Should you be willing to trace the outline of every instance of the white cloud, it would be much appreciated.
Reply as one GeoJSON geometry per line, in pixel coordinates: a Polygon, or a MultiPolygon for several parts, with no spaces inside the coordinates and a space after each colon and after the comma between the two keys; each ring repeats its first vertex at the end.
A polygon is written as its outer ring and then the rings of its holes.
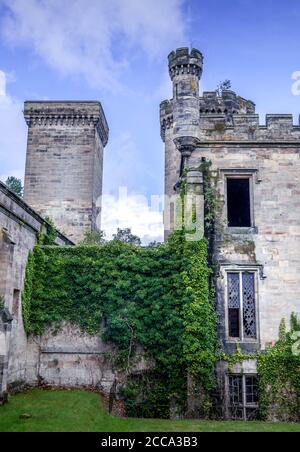
{"type": "Polygon", "coordinates": [[[153,241],[163,241],[163,215],[161,211],[155,210],[149,205],[147,198],[141,195],[132,194],[128,194],[127,189],[124,187],[119,190],[119,196],[115,197],[110,195],[104,195],[102,199],[102,209],[101,228],[106,234],[106,238],[111,239],[117,228],[131,228],[132,232],[141,238],[143,243],[146,244],[153,241]]]}
{"type": "Polygon", "coordinates": [[[164,57],[167,52],[173,47],[181,44],[184,36],[184,26],[185,22],[182,11],[182,6],[185,0],[162,0],[153,2],[152,0],[71,0],[6,0],[0,0],[6,7],[8,11],[2,22],[4,36],[13,44],[23,44],[29,47],[51,67],[64,75],[83,75],[92,86],[114,90],[120,89],[120,75],[130,59],[134,59],[134,54],[143,52],[146,58],[164,57]]]}
{"type": "Polygon", "coordinates": [[[6,96],[6,76],[4,72],[2,71],[0,71],[0,98],[6,96]]]}
{"type": "Polygon", "coordinates": [[[19,178],[23,178],[24,172],[26,145],[26,126],[22,112],[22,105],[20,102],[9,95],[6,90],[7,76],[4,72],[0,70],[0,126],[1,130],[0,137],[0,180],[5,181],[8,176],[14,176],[19,178]]]}

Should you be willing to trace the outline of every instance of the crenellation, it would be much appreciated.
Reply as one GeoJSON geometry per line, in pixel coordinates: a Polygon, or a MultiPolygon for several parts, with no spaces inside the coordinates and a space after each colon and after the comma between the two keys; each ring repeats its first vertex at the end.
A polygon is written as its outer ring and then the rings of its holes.
{"type": "Polygon", "coordinates": [[[172,80],[177,76],[187,74],[195,75],[199,78],[201,77],[203,64],[203,57],[202,53],[195,49],[191,49],[191,53],[188,48],[178,48],[175,53],[174,51],[170,53],[168,58],[169,62],[169,68],[170,76],[172,80]]]}

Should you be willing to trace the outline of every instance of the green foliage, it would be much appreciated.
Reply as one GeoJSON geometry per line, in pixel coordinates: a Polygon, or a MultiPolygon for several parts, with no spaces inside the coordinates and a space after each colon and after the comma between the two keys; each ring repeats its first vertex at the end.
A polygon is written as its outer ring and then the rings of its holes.
{"type": "Polygon", "coordinates": [[[212,162],[206,161],[201,164],[200,169],[203,174],[204,178],[204,189],[205,211],[205,219],[204,217],[206,235],[209,236],[215,233],[217,223],[219,224],[222,213],[224,202],[219,192],[218,188],[218,184],[219,180],[218,176],[214,175],[211,169],[212,162]]]}
{"type": "Polygon", "coordinates": [[[118,228],[117,233],[113,235],[114,240],[119,241],[126,243],[132,244],[133,245],[140,246],[141,244],[141,239],[137,236],[132,234],[130,228],[122,229],[118,228]]]}
{"type": "Polygon", "coordinates": [[[105,233],[102,231],[87,231],[85,234],[84,239],[82,243],[84,245],[103,245],[105,242],[105,233]]]}
{"type": "Polygon", "coordinates": [[[5,183],[9,189],[15,193],[17,195],[21,197],[23,196],[23,187],[21,179],[19,179],[13,176],[9,177],[8,177],[5,183]]]}
{"type": "MultiPolygon", "coordinates": [[[[142,346],[146,354],[155,364],[155,371],[152,377],[139,382],[140,393],[138,399],[142,399],[148,416],[159,415],[167,418],[171,398],[176,397],[184,405],[187,376],[190,372],[208,393],[214,385],[214,352],[216,340],[216,319],[210,299],[207,260],[207,243],[204,239],[199,242],[186,242],[182,231],[172,234],[168,243],[153,247],[141,247],[115,239],[100,246],[57,247],[51,246],[37,246],[29,259],[23,296],[25,328],[28,334],[41,335],[47,325],[59,325],[63,320],[78,325],[83,331],[93,334],[100,334],[102,319],[106,320],[106,327],[103,333],[103,340],[117,344],[119,352],[118,364],[129,374],[137,345],[142,346]],[[160,413],[153,408],[160,407],[160,413]]],[[[139,405],[136,400],[131,407],[139,405]]]]}
{"type": "Polygon", "coordinates": [[[286,332],[285,323],[282,322],[280,328],[280,337],[277,343],[258,356],[258,370],[260,390],[260,408],[262,418],[267,418],[271,408],[275,407],[277,417],[287,420],[300,421],[300,352],[299,348],[300,332],[300,323],[295,314],[291,315],[291,328],[289,332],[286,332]]]}
{"type": "Polygon", "coordinates": [[[183,254],[184,262],[182,276],[184,292],[183,295],[183,317],[184,323],[183,346],[183,351],[188,367],[188,373],[196,379],[206,391],[211,391],[215,385],[214,376],[214,368],[216,361],[216,356],[217,338],[216,331],[217,317],[214,308],[213,302],[210,296],[209,279],[210,271],[207,265],[207,246],[206,239],[198,242],[187,242],[184,247],[183,254]],[[205,318],[205,325],[201,320],[205,318]]]}
{"type": "Polygon", "coordinates": [[[45,218],[46,223],[47,224],[43,225],[41,230],[37,235],[37,241],[38,245],[53,245],[57,237],[57,232],[54,223],[52,219],[48,217],[45,218]]]}
{"type": "Polygon", "coordinates": [[[0,432],[96,432],[99,437],[99,432],[203,432],[277,432],[300,432],[300,424],[286,423],[242,422],[226,422],[191,420],[136,419],[119,417],[109,415],[97,393],[77,390],[49,390],[34,389],[11,396],[9,403],[0,408],[0,432]],[[21,413],[29,413],[32,417],[25,420],[20,418],[21,413]]]}
{"type": "Polygon", "coordinates": [[[218,84],[216,92],[217,92],[219,96],[223,96],[222,95],[223,92],[231,89],[232,88],[232,84],[229,78],[218,84]]]}
{"type": "Polygon", "coordinates": [[[28,260],[25,275],[24,288],[22,294],[22,312],[24,327],[27,334],[31,334],[33,331],[31,324],[31,302],[33,291],[33,278],[35,266],[35,260],[33,255],[30,251],[28,258],[28,260]]]}

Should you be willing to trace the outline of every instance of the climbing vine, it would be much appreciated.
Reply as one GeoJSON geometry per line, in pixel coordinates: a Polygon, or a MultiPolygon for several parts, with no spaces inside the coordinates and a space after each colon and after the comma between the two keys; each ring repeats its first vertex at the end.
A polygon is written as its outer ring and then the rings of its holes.
{"type": "MultiPolygon", "coordinates": [[[[300,355],[294,352],[294,334],[300,332],[300,324],[294,315],[291,321],[291,330],[288,334],[282,324],[280,338],[276,345],[265,352],[249,355],[243,354],[241,349],[230,355],[221,354],[218,349],[214,289],[217,269],[213,259],[216,224],[223,204],[217,188],[218,181],[211,171],[209,162],[204,162],[200,169],[204,175],[205,223],[205,237],[199,240],[186,240],[186,234],[190,235],[195,231],[186,231],[184,227],[171,235],[167,243],[151,247],[142,247],[135,243],[125,243],[117,239],[110,242],[97,241],[98,245],[90,245],[94,241],[87,240],[84,245],[73,247],[54,247],[56,232],[51,222],[38,238],[38,246],[29,255],[24,288],[22,296],[24,326],[28,335],[41,336],[48,326],[60,327],[63,321],[79,326],[82,331],[92,334],[101,334],[104,341],[115,344],[118,350],[114,365],[123,370],[128,378],[122,390],[128,415],[135,416],[168,418],[173,405],[180,414],[185,412],[190,379],[203,393],[201,414],[208,415],[212,405],[211,396],[216,386],[214,369],[218,360],[226,361],[232,366],[247,359],[258,359],[261,415],[266,418],[274,404],[284,416],[299,421],[300,379],[300,355]],[[138,346],[142,347],[146,357],[153,365],[149,370],[139,374],[131,373],[138,346]]],[[[179,200],[181,204],[180,221],[184,226],[184,201],[188,186],[184,174],[179,200]]],[[[193,227],[196,213],[193,209],[193,227]]]]}
{"type": "MultiPolygon", "coordinates": [[[[39,245],[29,257],[23,300],[24,324],[28,335],[42,335],[47,326],[58,326],[64,321],[77,325],[85,332],[92,334],[102,334],[103,340],[118,345],[119,363],[130,375],[130,367],[138,345],[143,348],[150,361],[156,363],[153,376],[145,375],[139,382],[139,397],[131,402],[131,411],[135,405],[138,414],[141,404],[137,401],[143,399],[149,415],[157,415],[153,407],[160,407],[160,416],[168,417],[171,398],[176,398],[184,409],[187,376],[190,372],[206,391],[210,391],[214,383],[214,350],[216,339],[216,321],[210,298],[208,278],[210,273],[207,263],[207,243],[205,239],[198,242],[187,242],[182,231],[174,233],[166,244],[148,248],[125,243],[116,240],[97,246],[60,247],[39,245]],[[150,388],[154,386],[161,389],[153,392],[150,388]],[[105,329],[100,329],[105,319],[105,329]]],[[[132,376],[130,383],[135,386],[132,376]]]]}
{"type": "Polygon", "coordinates": [[[28,258],[26,270],[25,275],[24,288],[22,294],[22,312],[23,320],[25,331],[29,334],[33,332],[33,329],[31,325],[31,302],[33,291],[33,278],[35,262],[34,255],[30,251],[28,258]]]}
{"type": "Polygon", "coordinates": [[[291,317],[291,327],[289,332],[286,332],[285,322],[281,322],[279,341],[274,345],[258,356],[258,373],[260,389],[260,405],[261,417],[265,419],[270,416],[275,409],[276,419],[298,421],[300,420],[300,351],[299,347],[300,331],[300,322],[294,313],[291,317]]]}
{"type": "Polygon", "coordinates": [[[40,245],[53,245],[57,237],[57,231],[55,227],[54,223],[52,219],[48,217],[46,217],[45,222],[46,220],[46,224],[42,226],[41,230],[37,235],[37,243],[40,245]]]}

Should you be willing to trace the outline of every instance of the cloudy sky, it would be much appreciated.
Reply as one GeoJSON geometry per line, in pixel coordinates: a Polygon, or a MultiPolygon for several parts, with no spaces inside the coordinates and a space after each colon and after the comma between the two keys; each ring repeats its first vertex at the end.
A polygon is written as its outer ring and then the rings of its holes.
{"type": "Polygon", "coordinates": [[[167,69],[167,54],[176,47],[191,46],[199,48],[205,54],[205,65],[202,86],[204,90],[214,90],[220,80],[231,79],[233,87],[239,94],[256,102],[263,123],[265,113],[294,113],[296,123],[300,110],[300,97],[292,94],[292,74],[300,69],[300,7],[299,0],[275,1],[271,0],[121,0],[0,0],[0,179],[4,180],[9,175],[23,177],[26,145],[26,129],[22,114],[23,100],[101,100],[110,126],[110,141],[105,151],[104,192],[114,198],[113,208],[104,210],[103,226],[110,234],[117,227],[131,226],[146,241],[162,238],[162,216],[148,207],[150,196],[163,194],[163,172],[164,158],[159,126],[159,102],[172,95],[167,69]],[[128,195],[117,202],[120,187],[126,187],[128,195]]]}

